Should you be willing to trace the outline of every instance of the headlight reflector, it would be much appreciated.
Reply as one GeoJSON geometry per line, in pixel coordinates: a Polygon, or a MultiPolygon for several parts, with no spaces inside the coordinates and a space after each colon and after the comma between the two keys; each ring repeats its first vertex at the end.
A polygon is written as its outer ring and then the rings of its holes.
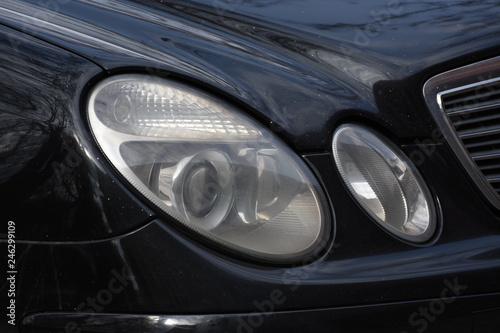
{"type": "Polygon", "coordinates": [[[310,255],[329,237],[331,226],[327,201],[318,183],[306,165],[285,145],[270,132],[247,117],[227,103],[192,87],[167,79],[131,74],[109,78],[97,85],[90,94],[87,111],[91,130],[98,144],[110,162],[131,184],[160,209],[181,223],[205,237],[236,251],[268,261],[293,262],[310,255]]]}
{"type": "Polygon", "coordinates": [[[436,219],[434,203],[430,193],[424,181],[408,157],[386,138],[362,126],[351,124],[341,125],[336,131],[333,140],[333,151],[336,164],[345,183],[357,201],[378,224],[391,233],[405,240],[416,243],[422,243],[428,241],[434,233],[436,228],[436,219]]]}

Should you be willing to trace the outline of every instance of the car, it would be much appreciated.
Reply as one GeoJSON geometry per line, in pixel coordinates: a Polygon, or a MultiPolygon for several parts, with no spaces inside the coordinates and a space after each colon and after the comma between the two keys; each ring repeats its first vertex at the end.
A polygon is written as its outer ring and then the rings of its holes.
{"type": "Polygon", "coordinates": [[[0,331],[17,333],[156,332],[294,332],[475,333],[498,332],[500,309],[500,37],[499,8],[497,1],[317,0],[3,0],[0,4],[0,239],[4,277],[0,290],[3,310],[0,331]]]}

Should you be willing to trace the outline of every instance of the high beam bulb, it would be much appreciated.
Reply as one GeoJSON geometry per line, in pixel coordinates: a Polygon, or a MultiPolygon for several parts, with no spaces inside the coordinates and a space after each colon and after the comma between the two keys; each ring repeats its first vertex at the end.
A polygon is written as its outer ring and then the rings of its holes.
{"type": "Polygon", "coordinates": [[[338,128],[333,139],[333,151],[336,164],[341,175],[349,190],[360,205],[379,225],[392,234],[405,240],[416,243],[424,243],[432,237],[436,229],[436,217],[433,199],[422,177],[406,155],[390,141],[381,135],[362,126],[351,124],[347,124],[338,128]]]}

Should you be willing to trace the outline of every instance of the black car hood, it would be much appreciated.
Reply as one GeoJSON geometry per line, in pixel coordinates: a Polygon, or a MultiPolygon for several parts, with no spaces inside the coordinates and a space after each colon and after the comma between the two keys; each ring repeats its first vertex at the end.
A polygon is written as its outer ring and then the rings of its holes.
{"type": "MultiPolygon", "coordinates": [[[[263,111],[293,141],[298,149],[311,149],[327,145],[335,124],[351,118],[366,117],[404,138],[428,135],[436,127],[428,113],[422,98],[422,87],[425,80],[439,72],[493,56],[499,51],[500,9],[496,1],[401,1],[397,0],[345,1],[314,0],[310,1],[209,0],[173,2],[157,0],[153,6],[150,1],[136,0],[136,3],[175,11],[199,24],[200,29],[210,29],[245,47],[256,60],[268,60],[273,66],[259,64],[259,68],[240,69],[232,75],[246,81],[237,85],[243,86],[253,81],[248,93],[260,92],[268,100],[260,105],[272,106],[275,111],[263,111]],[[273,73],[277,73],[283,81],[273,85],[273,73]],[[291,71],[293,77],[286,77],[291,71]]],[[[226,71],[231,65],[218,64],[218,71],[226,71]]]]}
{"type": "Polygon", "coordinates": [[[363,121],[404,140],[427,136],[436,126],[423,101],[422,86],[429,77],[449,69],[497,55],[499,50],[500,8],[495,1],[443,1],[423,2],[388,0],[375,0],[370,2],[313,0],[309,1],[261,1],[217,0],[213,1],[85,0],[72,1],[48,10],[33,0],[22,3],[6,0],[0,6],[30,13],[26,6],[36,7],[35,14],[16,23],[9,12],[4,12],[4,21],[73,51],[97,63],[109,72],[137,71],[146,68],[155,75],[167,74],[203,87],[232,101],[264,123],[296,149],[302,152],[328,150],[334,127],[344,121],[363,121]],[[26,22],[33,26],[37,16],[42,22],[26,30],[26,22]]]}
{"type": "MultiPolygon", "coordinates": [[[[440,62],[445,58],[451,58],[470,50],[477,50],[491,45],[491,41],[499,38],[498,1],[417,1],[409,0],[337,1],[320,0],[300,1],[256,1],[217,1],[198,1],[214,7],[219,15],[241,15],[240,21],[245,21],[245,17],[262,21],[284,32],[296,31],[308,36],[309,45],[317,45],[320,50],[325,44],[347,56],[364,54],[373,56],[373,62],[379,62],[387,66],[396,65],[405,73],[418,70],[440,62]]],[[[311,51],[310,56],[315,56],[311,51]]]]}
{"type": "MultiPolygon", "coordinates": [[[[483,49],[491,46],[492,41],[498,40],[500,27],[498,17],[500,12],[497,1],[421,1],[405,0],[339,1],[317,0],[300,1],[280,0],[268,1],[236,0],[197,1],[193,2],[203,4],[221,18],[217,21],[221,25],[231,26],[230,18],[235,18],[244,25],[261,22],[287,35],[295,33],[306,37],[307,41],[297,40],[283,46],[289,48],[293,47],[293,42],[297,43],[295,50],[303,53],[311,58],[317,56],[316,52],[335,51],[346,57],[363,58],[367,64],[379,64],[393,70],[387,74],[390,78],[417,71],[473,50],[483,49]]],[[[251,35],[259,27],[253,26],[247,32],[240,26],[239,33],[251,35]]],[[[336,64],[330,63],[328,58],[322,58],[320,53],[318,61],[327,66],[336,64]]]]}
{"type": "MultiPolygon", "coordinates": [[[[359,72],[350,74],[360,81],[373,80],[369,73],[359,74],[364,70],[379,78],[400,79],[438,64],[473,52],[497,46],[500,35],[499,7],[497,1],[407,1],[403,0],[343,1],[314,0],[304,1],[277,0],[271,1],[235,0],[193,0],[175,4],[170,1],[155,1],[162,6],[173,8],[199,18],[202,25],[226,29],[236,36],[250,37],[255,41],[265,41],[274,46],[299,54],[323,66],[325,70],[333,68],[347,72],[359,72]],[[340,60],[349,60],[353,62],[350,66],[340,60]]],[[[152,5],[150,1],[135,0],[139,3],[152,5]]]]}

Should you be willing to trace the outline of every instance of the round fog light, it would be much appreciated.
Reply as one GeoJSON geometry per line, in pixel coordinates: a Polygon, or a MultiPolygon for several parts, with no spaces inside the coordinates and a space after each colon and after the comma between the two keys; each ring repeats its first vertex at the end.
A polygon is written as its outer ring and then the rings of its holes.
{"type": "Polygon", "coordinates": [[[333,151],[336,164],[343,179],[350,191],[358,202],[371,217],[382,227],[394,235],[410,242],[421,243],[428,241],[436,231],[436,218],[435,209],[431,195],[424,181],[414,166],[406,155],[388,139],[362,126],[350,124],[346,124],[338,128],[333,139],[333,151]]]}

